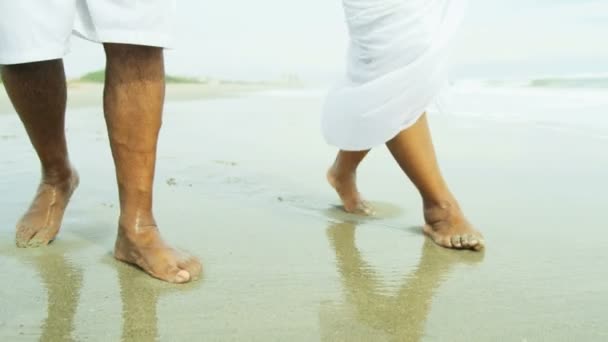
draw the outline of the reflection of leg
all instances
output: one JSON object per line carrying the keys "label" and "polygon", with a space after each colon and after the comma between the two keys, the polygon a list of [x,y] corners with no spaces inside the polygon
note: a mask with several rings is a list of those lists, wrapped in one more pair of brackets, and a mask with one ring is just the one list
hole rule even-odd
{"label": "reflection of leg", "polygon": [[461,211],[458,203],[450,191],[439,169],[425,113],[412,127],[403,131],[386,144],[400,166],[418,189],[422,197],[424,205],[424,214],[426,222],[425,231],[438,245],[451,248],[480,250],[485,245],[482,236],[468,222]]}
{"label": "reflection of leg", "polygon": [[420,261],[416,269],[410,274],[404,278],[404,283],[396,296],[383,295],[380,282],[376,274],[363,259],[356,246],[355,237],[355,226],[347,223],[336,224],[328,229],[328,236],[336,254],[338,268],[349,299],[357,309],[360,318],[372,327],[381,330],[394,337],[395,341],[417,341],[424,335],[424,326],[430,310],[431,302],[435,290],[441,285],[452,265],[458,262],[477,262],[483,257],[482,253],[459,254],[455,256],[453,252],[437,248],[429,241],[425,241]]}
{"label": "reflection of leg", "polygon": [[41,277],[44,285],[47,289],[48,297],[47,317],[43,325],[42,332],[41,341],[73,341],[72,334],[75,328],[74,321],[79,301],[79,297],[83,279],[82,270],[73,266],[66,260],[64,256],[52,253],[48,253],[43,257],[38,257],[35,263],[37,270]]}
{"label": "reflection of leg", "polygon": [[377,289],[378,281],[374,271],[365,262],[362,258],[355,244],[355,226],[350,223],[340,223],[332,226],[328,229],[327,234],[336,254],[337,264],[341,275],[346,284],[345,285],[347,289],[357,289],[357,293],[368,294],[374,293]]}
{"label": "reflection of leg", "polygon": [[118,273],[121,293],[123,318],[122,341],[154,341],[158,340],[157,315],[157,303],[159,294],[157,290],[148,286],[133,274],[129,268],[119,265],[118,267]]}
{"label": "reflection of leg", "polygon": [[414,271],[405,277],[403,285],[394,299],[394,315],[391,315],[394,327],[398,329],[397,334],[401,340],[414,341],[419,341],[422,337],[424,333],[424,324],[429,314],[435,290],[441,285],[452,265],[457,262],[458,256],[451,255],[447,255],[445,250],[441,250],[428,241],[425,241],[420,261],[418,265]]}
{"label": "reflection of leg", "polygon": [[353,303],[361,319],[374,328],[382,330],[386,329],[385,321],[389,313],[387,310],[391,304],[387,301],[389,298],[381,294],[379,280],[373,269],[365,262],[356,246],[355,239],[355,226],[350,223],[340,223],[330,227],[327,232],[330,242],[336,254],[338,271],[340,275],[349,300]]}
{"label": "reflection of leg", "polygon": [[369,151],[348,152],[350,151],[339,151],[335,161],[328,171],[327,178],[330,184],[336,191],[340,197],[344,206],[345,211],[353,213],[363,214],[367,215],[372,214],[371,210],[363,200],[357,188],[356,179],[356,174],[357,168]]}
{"label": "reflection of leg", "polygon": [[17,225],[16,242],[19,247],[35,247],[47,244],[54,239],[60,229],[65,208],[74,190],[78,184],[78,178],[75,171],[71,168],[68,156],[64,125],[66,102],[66,84],[62,61],[54,60],[42,62],[3,66],[1,70],[5,88],[26,129],[31,142],[40,160],[42,168],[42,179],[36,195],[29,209]]}
{"label": "reflection of leg", "polygon": [[162,49],[158,48],[118,44],[104,44],[107,60],[104,106],[105,114],[118,183],[121,212],[118,235],[115,248],[115,257],[120,260],[138,266],[152,276],[169,282],[184,283],[199,276],[201,269],[200,262],[193,257],[181,254],[166,244],[161,237],[152,212],[152,194],[156,157],[157,140],[161,124],[162,109],[164,100],[164,74]]}

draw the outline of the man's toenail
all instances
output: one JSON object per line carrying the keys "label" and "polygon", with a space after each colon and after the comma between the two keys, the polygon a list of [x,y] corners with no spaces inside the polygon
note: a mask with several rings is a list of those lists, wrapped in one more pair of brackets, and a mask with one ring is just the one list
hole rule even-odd
{"label": "man's toenail", "polygon": [[186,271],[182,270],[177,273],[176,277],[179,282],[184,282],[189,280],[190,278],[190,274]]}

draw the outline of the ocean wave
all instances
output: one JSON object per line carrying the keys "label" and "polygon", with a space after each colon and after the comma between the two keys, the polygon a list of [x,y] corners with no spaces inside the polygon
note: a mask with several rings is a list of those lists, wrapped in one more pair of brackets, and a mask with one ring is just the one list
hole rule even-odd
{"label": "ocean wave", "polygon": [[480,80],[469,80],[459,81],[454,84],[457,86],[463,86],[469,88],[501,88],[505,87],[512,88],[558,88],[581,89],[597,89],[608,88],[608,74],[582,74],[582,75],[550,77],[545,77],[522,79],[502,79]]}
{"label": "ocean wave", "polygon": [[552,88],[608,88],[608,77],[582,77],[578,78],[544,78],[531,80],[529,83],[529,87]]}

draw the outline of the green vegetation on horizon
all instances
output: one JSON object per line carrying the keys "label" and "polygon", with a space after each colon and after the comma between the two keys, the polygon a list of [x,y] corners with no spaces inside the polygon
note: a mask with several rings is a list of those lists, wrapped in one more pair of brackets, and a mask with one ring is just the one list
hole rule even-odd
{"label": "green vegetation on horizon", "polygon": [[[100,70],[88,73],[79,78],[78,81],[84,82],[103,83],[105,80],[105,70]],[[194,78],[181,77],[179,76],[165,75],[165,79],[167,83],[201,83],[200,81]]]}

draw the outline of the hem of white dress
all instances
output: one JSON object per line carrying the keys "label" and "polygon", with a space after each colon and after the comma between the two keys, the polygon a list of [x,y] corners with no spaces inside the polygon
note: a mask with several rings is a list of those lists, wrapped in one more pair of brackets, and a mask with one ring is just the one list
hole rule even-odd
{"label": "hem of white dress", "polygon": [[409,128],[415,124],[422,116],[427,110],[423,109],[409,121],[404,124],[400,125],[397,129],[389,134],[387,138],[377,142],[377,143],[355,146],[351,145],[347,146],[332,142],[332,141],[326,138],[326,142],[330,145],[338,148],[343,151],[354,152],[367,151],[374,148],[385,144],[394,138],[403,131]]}

